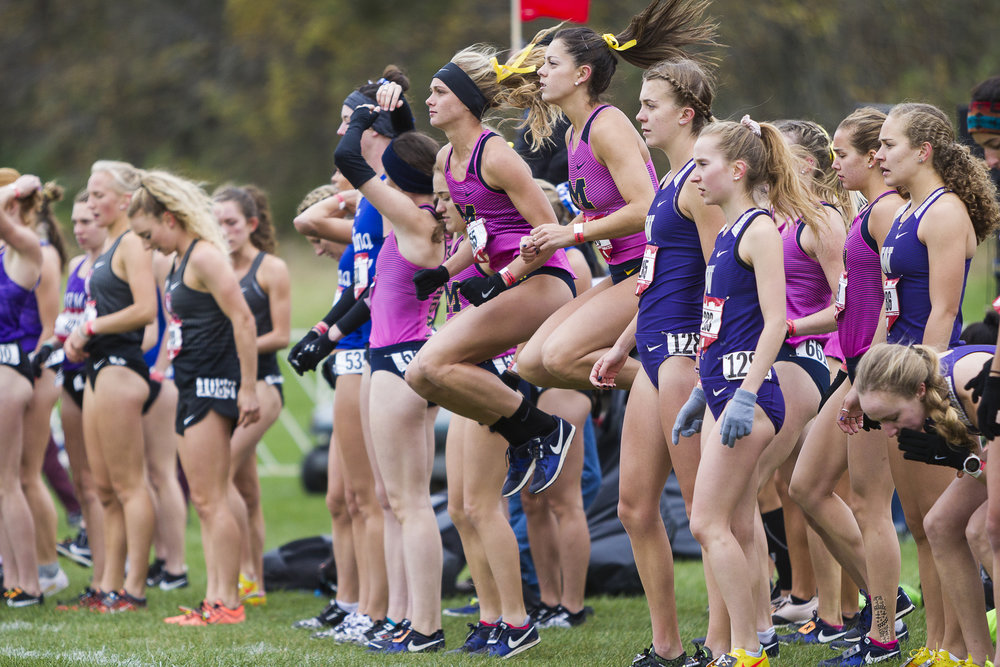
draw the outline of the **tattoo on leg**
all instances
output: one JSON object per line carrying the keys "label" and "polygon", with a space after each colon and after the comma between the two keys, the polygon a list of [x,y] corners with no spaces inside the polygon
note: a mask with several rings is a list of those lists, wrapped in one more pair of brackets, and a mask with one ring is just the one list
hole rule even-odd
{"label": "tattoo on leg", "polygon": [[879,641],[886,643],[891,641],[892,626],[890,623],[890,617],[886,609],[886,605],[882,596],[873,596],[871,601],[873,612],[873,619],[879,634]]}

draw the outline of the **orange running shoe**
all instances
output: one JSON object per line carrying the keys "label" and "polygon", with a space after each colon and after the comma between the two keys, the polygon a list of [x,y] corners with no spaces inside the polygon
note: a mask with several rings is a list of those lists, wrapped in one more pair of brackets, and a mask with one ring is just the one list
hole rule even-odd
{"label": "orange running shoe", "polygon": [[116,592],[110,592],[106,593],[100,603],[90,608],[99,613],[116,613],[142,610],[147,608],[147,600],[144,598],[138,598],[130,595],[124,590]]}
{"label": "orange running shoe", "polygon": [[217,601],[205,618],[208,625],[236,624],[244,622],[246,618],[244,606],[242,603],[235,609],[228,609],[221,601]]}
{"label": "orange running shoe", "polygon": [[203,600],[198,609],[194,609],[182,606],[177,607],[184,613],[179,615],[165,618],[164,622],[169,624],[186,625],[197,624],[193,619],[203,619],[207,614],[210,607],[207,601]]}

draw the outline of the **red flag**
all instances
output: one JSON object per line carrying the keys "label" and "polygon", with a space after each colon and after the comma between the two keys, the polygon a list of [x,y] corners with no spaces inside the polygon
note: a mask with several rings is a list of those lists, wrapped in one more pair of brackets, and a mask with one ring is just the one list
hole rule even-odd
{"label": "red flag", "polygon": [[581,23],[586,23],[588,19],[589,7],[589,0],[521,0],[521,18],[522,22],[530,21],[542,17],[549,17]]}

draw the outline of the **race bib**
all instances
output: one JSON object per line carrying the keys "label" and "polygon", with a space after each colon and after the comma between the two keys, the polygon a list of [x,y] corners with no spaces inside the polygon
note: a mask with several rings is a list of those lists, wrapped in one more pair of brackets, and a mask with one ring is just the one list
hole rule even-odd
{"label": "race bib", "polygon": [[499,375],[503,374],[514,361],[515,353],[509,353],[491,360],[498,374]]}
{"label": "race bib", "polygon": [[364,352],[361,348],[351,350],[342,350],[335,352],[334,359],[334,363],[335,371],[337,376],[361,374],[363,370],[364,356]]}
{"label": "race bib", "polygon": [[610,240],[604,239],[593,241],[595,247],[606,262],[610,262],[613,256],[612,244]]}
{"label": "race bib", "polygon": [[848,282],[848,275],[845,269],[841,274],[839,279],[835,302],[835,317],[839,317],[840,313],[845,309],[846,303],[846,290]]}
{"label": "race bib", "polygon": [[175,359],[182,349],[183,344],[182,335],[182,321],[175,316],[171,315],[167,325],[167,336],[168,356],[171,361]]}
{"label": "race bib", "polygon": [[10,343],[6,344],[0,345],[0,364],[17,367],[21,362],[21,352],[18,343]]}
{"label": "race bib", "polygon": [[82,322],[83,313],[79,311],[63,311],[57,317],[54,327],[54,335],[63,343],[69,336]]}
{"label": "race bib", "polygon": [[355,254],[354,259],[354,296],[357,300],[360,296],[369,285],[369,261],[367,252],[360,252]]}
{"label": "race bib", "polygon": [[488,260],[486,249],[488,238],[488,233],[485,224],[485,218],[478,218],[467,224],[467,237],[470,243],[473,253],[474,261],[479,262],[484,262]]}
{"label": "race bib", "polygon": [[668,356],[684,356],[693,357],[697,354],[699,342],[699,334],[695,333],[666,333],[667,349]]}
{"label": "race bib", "polygon": [[92,299],[88,299],[86,302],[83,319],[83,323],[84,322],[92,321],[96,319],[98,315],[97,313],[96,300]]}
{"label": "race bib", "polygon": [[416,351],[410,350],[403,350],[405,351],[395,352],[389,356],[399,373],[404,373],[408,365],[416,355]]}
{"label": "race bib", "polygon": [[884,284],[884,295],[885,313],[887,330],[890,330],[899,317],[900,311],[899,300],[897,286],[899,278],[890,279],[886,278]]}
{"label": "race bib", "polygon": [[721,324],[723,308],[725,302],[725,298],[715,297],[704,295],[703,306],[702,322],[700,330],[700,349],[703,351],[718,340],[718,335],[721,329]]}
{"label": "race bib", "polygon": [[796,357],[810,359],[826,365],[827,363],[825,354],[822,343],[816,340],[808,340],[800,342],[796,347],[795,350]]}
{"label": "race bib", "polygon": [[[724,378],[728,381],[740,381],[746,378],[752,363],[755,355],[754,351],[737,351],[723,355],[722,360],[722,365]],[[769,368],[765,380],[772,380],[772,370]]]}
{"label": "race bib", "polygon": [[651,285],[655,271],[655,265],[658,249],[656,245],[647,244],[645,248],[638,276],[635,293],[638,297]]}

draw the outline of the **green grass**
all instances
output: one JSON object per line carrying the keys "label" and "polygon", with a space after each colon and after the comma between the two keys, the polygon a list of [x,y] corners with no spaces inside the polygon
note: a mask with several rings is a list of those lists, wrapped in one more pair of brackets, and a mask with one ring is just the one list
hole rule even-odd
{"label": "green grass", "polygon": [[[187,560],[192,587],[172,592],[150,591],[148,611],[111,617],[84,612],[57,612],[51,602],[40,608],[20,610],[0,609],[0,666],[159,665],[288,665],[292,666],[398,664],[471,665],[483,662],[452,656],[408,656],[403,660],[377,658],[360,648],[309,639],[309,632],[290,628],[292,621],[316,614],[326,602],[306,592],[270,592],[267,607],[247,609],[248,622],[240,626],[209,628],[180,628],[162,623],[162,618],[174,613],[178,604],[195,605],[204,591],[204,566],[198,522],[192,510],[187,533]],[[643,597],[591,597],[586,602],[595,608],[595,616],[577,630],[543,630],[542,643],[520,659],[539,665],[628,665],[633,655],[650,644],[649,618]],[[275,475],[262,478],[268,549],[297,538],[328,532],[330,520],[322,496],[305,494],[295,472],[303,454],[284,425],[274,426],[264,441],[277,466]],[[283,253],[290,266],[294,284],[293,327],[308,328],[327,310],[335,285],[332,261],[311,256],[306,248],[293,241],[282,246]],[[675,570],[681,635],[686,641],[706,633],[707,611],[700,561],[677,561]],[[993,246],[982,246],[971,271],[964,309],[967,322],[979,319],[995,292],[992,274]],[[286,366],[286,409],[299,428],[308,431],[314,393],[330,398],[313,376],[300,385]],[[826,648],[783,647],[780,663],[787,666],[812,665],[834,654]],[[903,583],[919,586],[916,557],[912,540],[903,541]],[[467,619],[443,618],[449,649],[464,641]],[[921,646],[925,632],[922,608],[907,618],[912,634],[903,651]],[[67,598],[87,585],[90,571],[64,561],[72,585],[64,594]],[[464,597],[444,600],[445,607],[465,605]]]}

